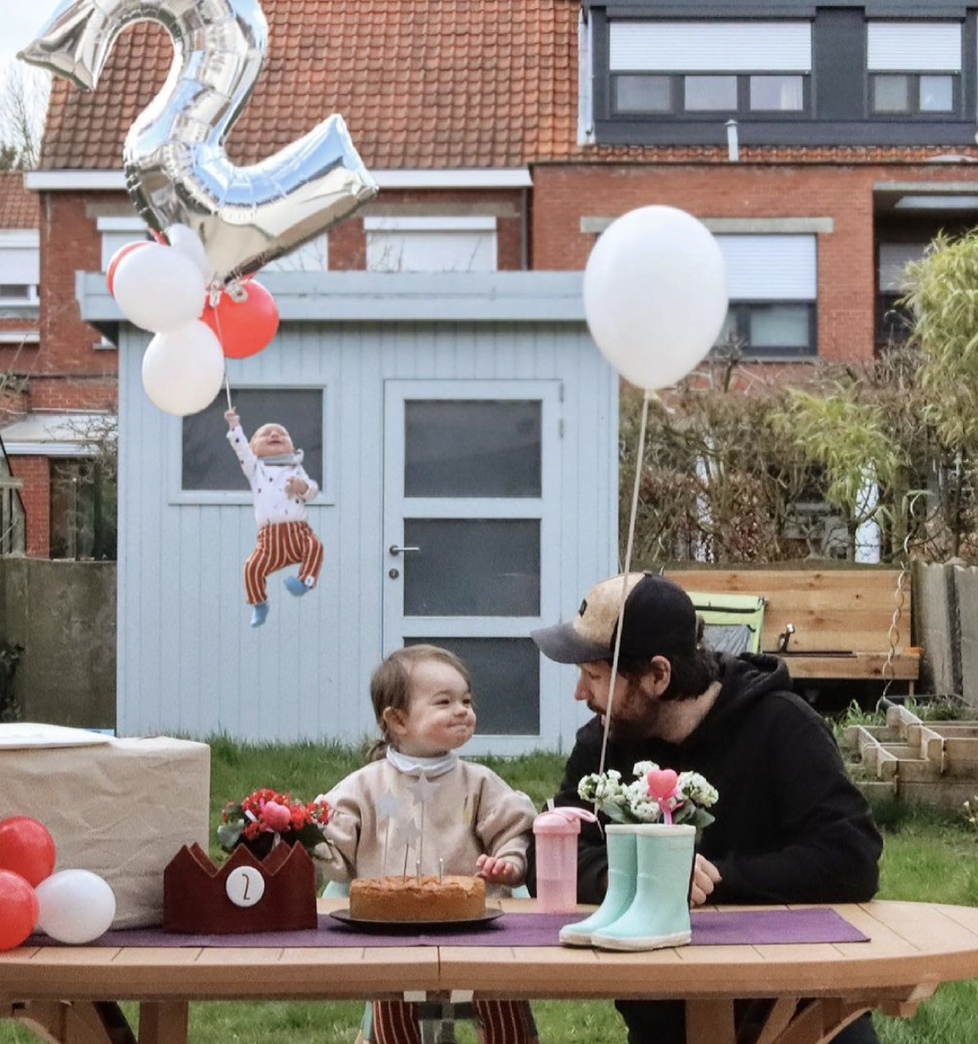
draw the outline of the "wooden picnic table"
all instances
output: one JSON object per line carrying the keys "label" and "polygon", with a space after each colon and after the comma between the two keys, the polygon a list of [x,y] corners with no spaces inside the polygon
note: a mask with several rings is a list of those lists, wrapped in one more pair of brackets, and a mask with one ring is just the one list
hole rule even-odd
{"label": "wooden picnic table", "polygon": [[[978,977],[978,908],[923,903],[876,901],[832,907],[871,939],[861,943],[691,946],[634,954],[559,947],[467,947],[450,945],[360,948],[255,948],[23,947],[0,955],[0,1017],[20,1020],[57,1044],[126,1044],[135,1040],[114,1002],[128,1000],[140,1002],[139,1044],[187,1044],[188,1002],[224,1000],[320,1000],[412,997],[511,997],[572,999],[679,998],[686,1000],[688,1044],[742,1044],[734,1030],[734,998],[752,998],[752,1044],[824,1044],[835,1032],[867,1010],[878,1009],[892,1016],[908,1016],[945,981]],[[509,900],[506,909],[532,913],[534,900]],[[345,900],[319,900],[323,912],[342,906]]]}

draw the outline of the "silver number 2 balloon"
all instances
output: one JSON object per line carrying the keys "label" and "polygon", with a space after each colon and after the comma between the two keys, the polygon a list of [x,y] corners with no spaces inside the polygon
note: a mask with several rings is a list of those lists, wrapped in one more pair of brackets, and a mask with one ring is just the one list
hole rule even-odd
{"label": "silver number 2 balloon", "polygon": [[127,187],[137,210],[150,227],[162,232],[176,223],[190,226],[200,237],[212,267],[215,283],[225,283],[249,274],[331,227],[374,197],[378,190],[352,143],[342,117],[335,113],[303,137],[255,166],[233,166],[224,152],[224,140],[245,106],[263,64],[268,38],[267,22],[257,0],[64,0],[37,38],[18,57],[67,78],[84,90],[93,90],[119,32],[136,20],[160,22],[172,37],[176,57],[163,90],[132,124],[123,147]]}

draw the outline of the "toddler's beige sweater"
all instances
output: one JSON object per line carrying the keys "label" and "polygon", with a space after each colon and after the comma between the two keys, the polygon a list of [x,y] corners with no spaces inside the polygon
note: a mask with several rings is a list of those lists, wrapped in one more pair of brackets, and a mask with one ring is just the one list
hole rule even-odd
{"label": "toddler's beige sweater", "polygon": [[[428,781],[429,796],[422,806],[414,790],[419,777],[399,771],[387,760],[373,762],[343,779],[325,795],[331,811],[324,832],[327,841],[316,848],[315,855],[328,879],[342,882],[355,878],[417,873],[417,861],[421,859],[421,874],[439,874],[439,858],[443,861],[443,873],[475,875],[478,855],[487,854],[511,861],[519,867],[521,882],[526,869],[526,856],[535,809],[528,796],[509,787],[497,774],[484,766],[459,760],[454,767]],[[400,806],[391,816],[377,812],[391,802],[391,796]]]}

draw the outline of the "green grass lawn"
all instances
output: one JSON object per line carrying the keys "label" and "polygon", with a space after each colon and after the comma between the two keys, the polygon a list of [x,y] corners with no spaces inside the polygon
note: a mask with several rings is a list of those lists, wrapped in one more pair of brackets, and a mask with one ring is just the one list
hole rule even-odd
{"label": "green grass lawn", "polygon": [[[885,835],[880,898],[932,901],[978,906],[978,845],[974,830],[960,816],[908,812],[892,805],[879,808],[878,816]],[[352,1044],[364,1006],[360,1002],[304,1003],[273,1002],[264,1004],[220,1003],[191,1005],[191,1044]],[[212,838],[224,803],[241,797],[262,785],[291,792],[308,801],[362,763],[362,752],[339,747],[295,746],[243,746],[219,739],[212,742]],[[978,980],[942,986],[935,997],[921,1006],[916,1017],[906,1020],[876,1017],[881,1044],[974,1044],[978,1039]],[[532,1005],[543,1044],[625,1044],[624,1028],[610,1003],[535,1001]],[[488,759],[489,764],[512,785],[527,792],[538,806],[554,792],[564,761],[560,755],[537,754],[515,759]],[[0,1044],[28,1044],[37,1040],[21,1028],[0,1022]],[[475,1038],[469,1026],[458,1030],[461,1044],[472,1044]],[[133,1023],[136,1019],[135,1006],[126,1006]]]}

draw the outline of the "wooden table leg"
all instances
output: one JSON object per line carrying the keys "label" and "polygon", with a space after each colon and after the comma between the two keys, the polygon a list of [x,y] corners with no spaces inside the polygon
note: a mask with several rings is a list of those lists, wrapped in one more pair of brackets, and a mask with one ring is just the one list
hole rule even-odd
{"label": "wooden table leg", "polygon": [[757,1044],[828,1044],[841,1030],[870,1009],[866,1003],[844,1001],[836,998],[820,998],[803,1002],[786,1021],[786,1008],[779,1009],[779,1001],[773,1006],[768,1020],[757,1038]]}
{"label": "wooden table leg", "polygon": [[20,1022],[48,1044],[136,1044],[135,1038],[118,1005],[112,1002],[54,1002],[22,1002],[9,1005],[0,1015]]}
{"label": "wooden table leg", "polygon": [[689,1000],[686,1004],[686,1030],[687,1044],[736,1044],[734,1013],[734,1000]]}
{"label": "wooden table leg", "polygon": [[139,1044],[187,1044],[189,1017],[189,1006],[187,1002],[142,1002],[140,1006],[139,1029]]}

